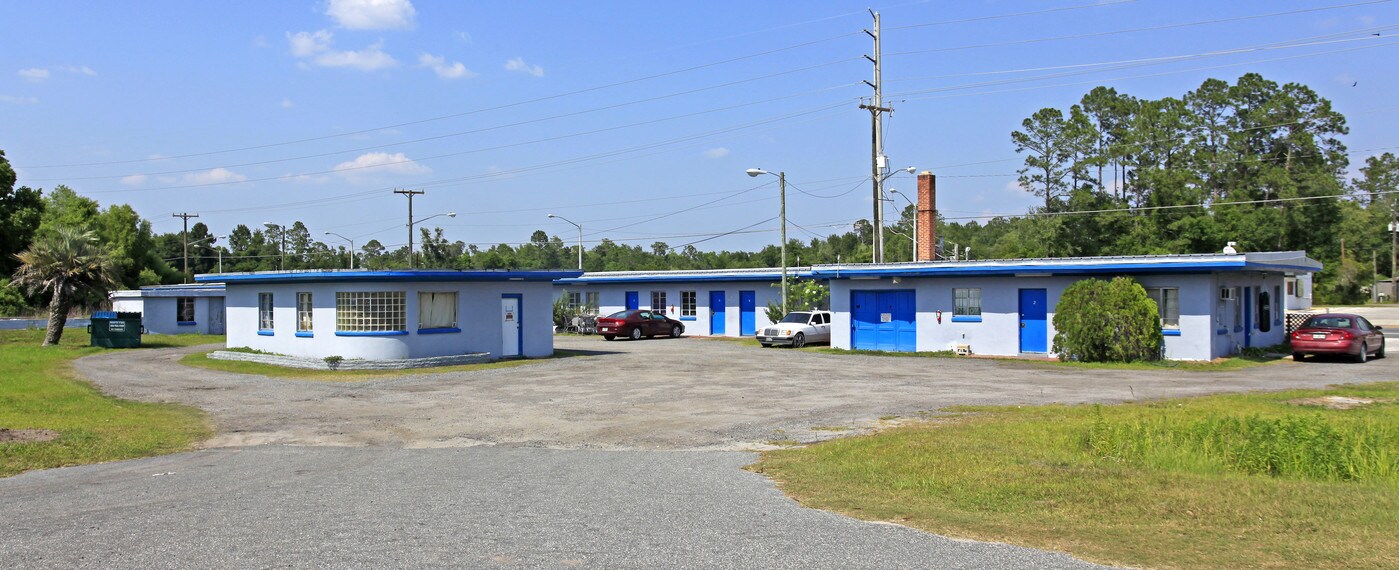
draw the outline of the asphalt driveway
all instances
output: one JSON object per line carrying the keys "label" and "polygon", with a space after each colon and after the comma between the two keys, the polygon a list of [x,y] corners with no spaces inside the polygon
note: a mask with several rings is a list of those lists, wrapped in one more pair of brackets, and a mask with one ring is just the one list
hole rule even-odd
{"label": "asphalt driveway", "polygon": [[221,433],[205,445],[212,448],[267,444],[423,447],[458,447],[499,444],[566,449],[752,450],[765,448],[773,440],[809,441],[841,435],[834,428],[866,429],[881,423],[881,417],[909,418],[950,405],[1109,402],[1233,391],[1268,390],[1399,378],[1399,359],[1382,359],[1359,366],[1343,362],[1285,362],[1224,372],[1096,370],[1001,360],[832,355],[782,349],[766,349],[724,340],[692,338],[605,342],[598,337],[559,336],[555,346],[588,354],[487,371],[412,375],[365,382],[320,382],[285,380],[188,368],[176,363],[184,353],[198,349],[114,352],[78,360],[76,368],[107,392],[123,398],[184,403],[210,411]]}

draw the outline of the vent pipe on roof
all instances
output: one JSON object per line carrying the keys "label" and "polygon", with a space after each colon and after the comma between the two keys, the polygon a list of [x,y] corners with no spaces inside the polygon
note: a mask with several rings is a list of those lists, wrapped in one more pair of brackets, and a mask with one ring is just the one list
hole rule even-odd
{"label": "vent pipe on roof", "polygon": [[1238,253],[1235,247],[1238,243],[1234,241],[1229,241],[1223,249],[1223,253],[1232,255]]}

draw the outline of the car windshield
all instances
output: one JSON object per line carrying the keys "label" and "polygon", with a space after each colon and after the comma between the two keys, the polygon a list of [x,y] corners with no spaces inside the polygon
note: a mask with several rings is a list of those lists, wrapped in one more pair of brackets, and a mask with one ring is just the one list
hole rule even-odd
{"label": "car windshield", "polygon": [[810,313],[800,312],[794,312],[786,315],[780,322],[783,323],[799,323],[803,324],[808,323],[810,317]]}
{"label": "car windshield", "polygon": [[1330,316],[1311,317],[1303,324],[1303,328],[1324,328],[1347,329],[1352,328],[1354,324],[1353,319],[1348,317]]}
{"label": "car windshield", "polygon": [[611,314],[607,318],[624,320],[637,311],[631,310],[626,311],[622,311]]}

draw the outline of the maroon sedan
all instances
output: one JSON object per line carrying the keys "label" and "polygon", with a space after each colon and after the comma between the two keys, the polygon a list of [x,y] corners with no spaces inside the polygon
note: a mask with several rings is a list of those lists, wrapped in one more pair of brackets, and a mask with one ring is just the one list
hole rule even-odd
{"label": "maroon sedan", "polygon": [[649,338],[658,335],[667,335],[671,337],[678,337],[682,335],[684,330],[683,324],[660,313],[647,310],[627,310],[596,319],[597,332],[609,341],[619,336],[624,336],[636,340],[645,336]]}
{"label": "maroon sedan", "polygon": [[1309,317],[1291,336],[1291,344],[1294,360],[1301,361],[1308,355],[1321,354],[1347,355],[1362,363],[1372,354],[1378,359],[1385,356],[1385,341],[1381,327],[1375,326],[1359,315],[1347,314],[1322,314]]}

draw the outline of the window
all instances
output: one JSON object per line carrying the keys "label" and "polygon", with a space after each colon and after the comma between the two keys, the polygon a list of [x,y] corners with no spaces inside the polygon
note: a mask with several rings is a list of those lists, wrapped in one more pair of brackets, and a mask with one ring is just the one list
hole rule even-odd
{"label": "window", "polygon": [[651,291],[651,310],[662,314],[666,313],[666,291]]}
{"label": "window", "polygon": [[1146,288],[1146,292],[1151,299],[1156,302],[1161,323],[1162,329],[1179,329],[1179,288],[1152,288]]}
{"label": "window", "polygon": [[274,327],[273,312],[273,293],[259,293],[259,331],[272,331]]}
{"label": "window", "polygon": [[1242,326],[1243,322],[1242,315],[1242,302],[1240,298],[1240,287],[1233,287],[1233,296],[1234,320],[1233,320],[1235,332],[1242,331]]}
{"label": "window", "polygon": [[566,300],[565,302],[567,310],[571,313],[578,313],[581,303],[581,293],[577,292],[566,292]]}
{"label": "window", "polygon": [[384,291],[380,292],[336,292],[336,318],[337,332],[406,332],[406,294],[401,291]]}
{"label": "window", "polygon": [[312,293],[308,292],[297,292],[297,332],[309,332],[313,331]]}
{"label": "window", "polygon": [[1296,282],[1292,280],[1288,280],[1286,283],[1286,289],[1287,295],[1292,296],[1298,296],[1295,292],[1296,286],[1295,288]]}
{"label": "window", "polygon": [[594,315],[598,314],[599,308],[600,307],[599,292],[593,291],[585,292],[585,306],[584,308],[585,314]]}
{"label": "window", "polygon": [[182,323],[193,323],[195,319],[194,297],[176,297],[177,317],[177,322]]}
{"label": "window", "polygon": [[681,316],[692,317],[696,316],[697,312],[697,291],[682,291]]}
{"label": "window", "polygon": [[954,300],[954,309],[953,316],[976,317],[981,317],[981,288],[953,288]]}
{"label": "window", "polygon": [[419,292],[419,329],[449,329],[457,327],[457,304],[458,294],[454,292]]}

